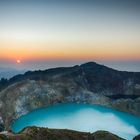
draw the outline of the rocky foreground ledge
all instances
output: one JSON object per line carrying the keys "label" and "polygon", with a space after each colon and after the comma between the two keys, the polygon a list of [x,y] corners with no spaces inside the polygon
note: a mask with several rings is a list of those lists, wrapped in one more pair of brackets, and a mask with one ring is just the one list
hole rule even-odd
{"label": "rocky foreground ledge", "polygon": [[[11,132],[1,132],[0,135],[0,140],[125,140],[125,139],[118,137],[118,136],[106,131],[98,131],[94,133],[80,132],[71,130],[63,129],[51,129],[47,128],[33,127],[28,127],[24,129],[19,133],[15,134]],[[133,139],[134,140],[140,140],[140,134]]]}
{"label": "rocky foreground ledge", "polygon": [[[71,130],[63,129],[52,129],[46,128],[32,127],[28,127],[24,129],[20,132],[21,133],[15,134],[11,132],[1,132],[0,136],[0,140],[124,140],[124,139],[117,136],[109,132],[105,131],[98,131],[94,133],[80,132]],[[137,138],[133,140],[140,140],[139,138]]]}

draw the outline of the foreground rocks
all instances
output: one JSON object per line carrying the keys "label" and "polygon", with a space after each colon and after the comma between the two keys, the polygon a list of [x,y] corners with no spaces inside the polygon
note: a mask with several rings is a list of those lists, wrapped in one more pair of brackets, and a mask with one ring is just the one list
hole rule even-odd
{"label": "foreground rocks", "polygon": [[94,133],[88,133],[75,131],[69,130],[63,129],[65,130],[52,129],[44,128],[32,127],[28,127],[30,128],[25,128],[24,130],[17,134],[9,133],[4,134],[0,134],[0,140],[125,140],[111,133],[104,131],[98,131]]}
{"label": "foreground rocks", "polygon": [[140,135],[139,135],[137,136],[132,140],[140,140]]}
{"label": "foreground rocks", "polygon": [[0,83],[0,130],[9,130],[11,125],[12,121],[29,112],[35,109],[48,106],[59,103],[78,103],[97,104],[101,105],[140,116],[140,72],[121,72],[93,62],[92,62],[77,66],[65,68],[58,68],[41,71],[28,72],[23,75],[18,75],[14,77],[9,80],[1,80]]}

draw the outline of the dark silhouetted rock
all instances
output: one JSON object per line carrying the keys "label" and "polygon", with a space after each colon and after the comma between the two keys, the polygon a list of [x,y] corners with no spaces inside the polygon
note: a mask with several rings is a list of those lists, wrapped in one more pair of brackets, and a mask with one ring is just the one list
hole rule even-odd
{"label": "dark silhouetted rock", "polygon": [[140,135],[139,135],[135,137],[134,138],[133,140],[140,140]]}
{"label": "dark silhouetted rock", "polygon": [[9,133],[5,134],[1,134],[0,136],[0,140],[125,140],[111,133],[104,131],[99,131],[92,134],[90,133],[81,132],[69,130],[63,129],[50,129],[46,128],[32,127],[27,127],[29,128],[25,128],[24,130],[17,134]]}

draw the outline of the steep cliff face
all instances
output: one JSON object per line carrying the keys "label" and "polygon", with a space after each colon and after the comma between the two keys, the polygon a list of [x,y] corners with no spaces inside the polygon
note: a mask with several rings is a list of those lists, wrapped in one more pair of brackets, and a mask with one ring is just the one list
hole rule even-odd
{"label": "steep cliff face", "polygon": [[111,133],[104,131],[98,131],[94,133],[90,134],[92,133],[79,132],[70,130],[63,129],[65,130],[52,129],[44,128],[30,127],[25,129],[18,134],[8,133],[4,134],[0,134],[0,140],[125,140]]}
{"label": "steep cliff face", "polygon": [[14,77],[5,83],[4,86],[0,85],[1,89],[0,94],[0,124],[5,126],[6,129],[9,129],[10,123],[15,119],[33,110],[41,107],[48,106],[58,103],[63,103],[68,102],[81,103],[98,104],[117,109],[123,111],[131,113],[135,115],[140,116],[140,73],[128,72],[123,72],[117,71],[107,67],[91,62],[79,66],[77,66],[66,68],[59,68],[51,69],[44,71],[27,72],[23,75],[18,75]]}

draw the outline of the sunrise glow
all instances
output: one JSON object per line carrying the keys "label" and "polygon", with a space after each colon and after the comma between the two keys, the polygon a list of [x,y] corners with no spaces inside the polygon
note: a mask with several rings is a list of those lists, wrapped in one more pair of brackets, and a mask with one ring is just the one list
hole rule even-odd
{"label": "sunrise glow", "polygon": [[109,1],[105,3],[99,2],[95,0],[85,0],[79,1],[79,0],[67,2],[63,0],[60,2],[54,1],[43,0],[34,2],[30,0],[30,2],[27,1],[23,3],[22,1],[12,2],[4,2],[0,1],[0,17],[1,21],[0,26],[0,59],[1,63],[8,61],[16,61],[17,64],[20,64],[21,60],[25,60],[22,63],[27,62],[34,61],[34,65],[36,61],[56,61],[60,60],[65,61],[103,61],[140,61],[140,19],[139,17],[140,13],[140,9],[137,5],[133,5],[133,2],[128,1],[128,6],[122,1],[120,0],[120,4],[116,1]]}
{"label": "sunrise glow", "polygon": [[16,60],[17,64],[20,64],[22,62],[20,60]]}

